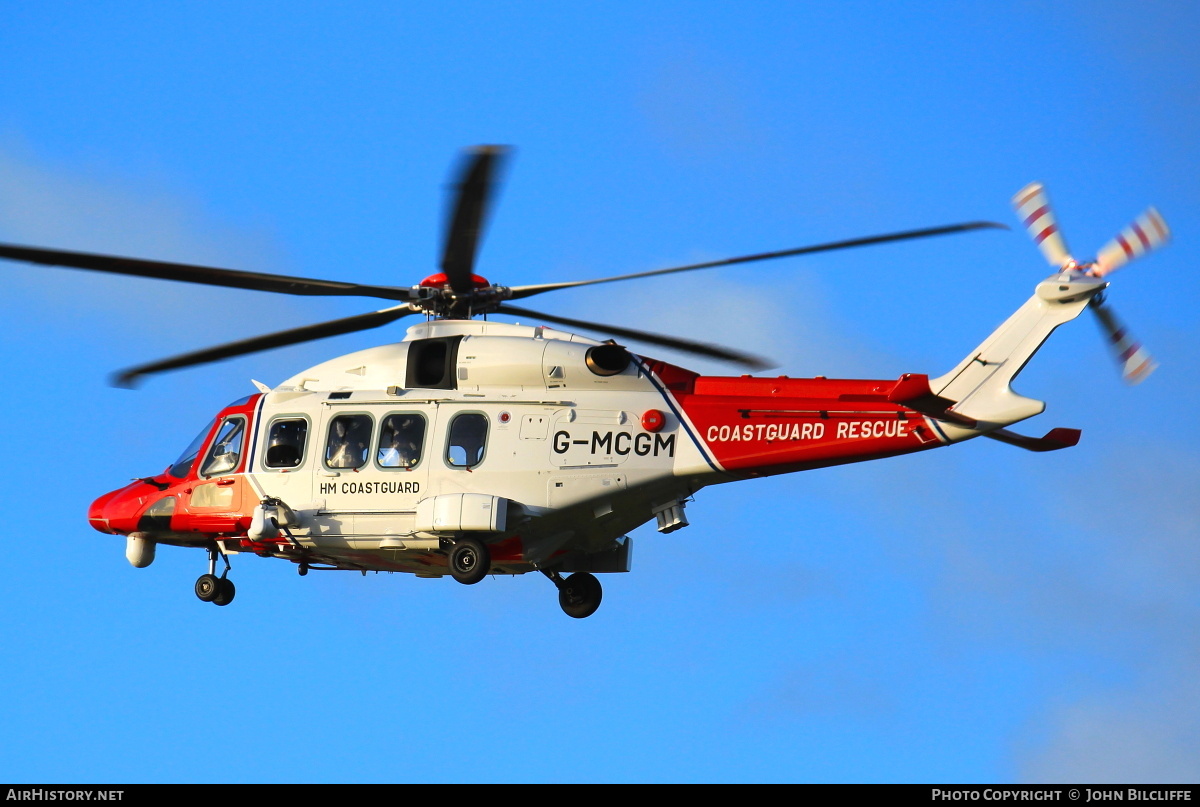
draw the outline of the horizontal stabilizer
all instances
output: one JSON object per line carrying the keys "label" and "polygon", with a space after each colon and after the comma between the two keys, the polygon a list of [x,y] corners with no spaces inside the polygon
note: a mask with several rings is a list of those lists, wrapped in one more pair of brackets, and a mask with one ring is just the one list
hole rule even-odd
{"label": "horizontal stabilizer", "polygon": [[1068,428],[1055,428],[1040,438],[1036,438],[1016,433],[1006,429],[998,429],[985,433],[984,436],[1031,451],[1040,452],[1057,450],[1072,447],[1078,444],[1081,434],[1081,430]]}

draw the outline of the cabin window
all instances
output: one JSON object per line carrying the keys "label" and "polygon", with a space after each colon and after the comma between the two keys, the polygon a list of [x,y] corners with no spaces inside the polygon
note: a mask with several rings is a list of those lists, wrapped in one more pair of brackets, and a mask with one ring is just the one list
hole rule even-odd
{"label": "cabin window", "polygon": [[487,417],[480,413],[464,413],[455,416],[450,424],[446,461],[451,467],[471,468],[478,465],[484,457],[488,427]]}
{"label": "cabin window", "polygon": [[367,463],[372,430],[372,421],[369,415],[361,414],[349,414],[336,416],[330,424],[325,455],[325,465],[332,469],[358,469]]}
{"label": "cabin window", "polygon": [[380,440],[376,457],[378,465],[384,468],[411,468],[416,466],[421,458],[427,420],[421,414],[413,413],[387,415],[381,426]]}
{"label": "cabin window", "polygon": [[167,471],[170,476],[181,479],[187,476],[195,462],[203,445],[213,426],[213,421],[209,421]]}
{"label": "cabin window", "polygon": [[215,438],[200,471],[201,476],[206,477],[233,472],[237,467],[241,457],[246,425],[246,418],[239,416],[233,416],[225,419],[219,427]]}
{"label": "cabin window", "polygon": [[302,417],[274,420],[269,428],[264,463],[265,467],[276,469],[289,469],[299,467],[303,461],[308,429],[308,421]]}

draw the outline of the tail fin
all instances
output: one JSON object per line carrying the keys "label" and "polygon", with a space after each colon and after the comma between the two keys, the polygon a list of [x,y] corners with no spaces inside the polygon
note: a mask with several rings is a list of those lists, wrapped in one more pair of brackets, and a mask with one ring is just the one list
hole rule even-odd
{"label": "tail fin", "polygon": [[1077,317],[1107,284],[1080,272],[1065,272],[1046,279],[1038,285],[1033,296],[949,373],[930,381],[930,389],[936,396],[956,402],[948,411],[978,423],[976,431],[990,431],[1041,413],[1045,407],[1045,402],[1021,396],[1012,390],[1011,382],[1057,327]]}
{"label": "tail fin", "polygon": [[[1102,249],[1096,261],[1078,264],[1068,252],[1043,186],[1033,182],[1015,196],[1012,201],[1027,230],[1052,266],[1061,267],[1061,272],[1039,283],[1033,296],[951,372],[928,383],[939,405],[954,402],[943,411],[954,440],[991,432],[1044,411],[1046,403],[1016,394],[1010,384],[1057,326],[1076,318],[1091,302],[1117,352],[1126,380],[1135,383],[1148,375],[1155,365],[1149,354],[1118,325],[1110,312],[1100,309],[1100,292],[1106,287],[1105,276],[1129,261],[1164,244],[1171,234],[1161,215],[1151,207]],[[1059,442],[1049,435],[1036,443],[1040,448]],[[996,438],[1006,440],[1002,432]]]}

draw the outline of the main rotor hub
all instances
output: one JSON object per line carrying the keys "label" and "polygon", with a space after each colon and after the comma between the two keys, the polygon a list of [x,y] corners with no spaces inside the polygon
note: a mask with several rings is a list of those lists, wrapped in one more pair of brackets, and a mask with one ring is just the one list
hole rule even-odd
{"label": "main rotor hub", "polygon": [[470,278],[471,287],[463,292],[455,292],[446,273],[437,273],[424,279],[417,288],[431,289],[430,298],[419,300],[416,304],[428,313],[438,318],[453,319],[469,319],[474,316],[488,314],[495,310],[501,301],[509,297],[509,291],[506,287],[493,285],[483,277],[472,274]]}

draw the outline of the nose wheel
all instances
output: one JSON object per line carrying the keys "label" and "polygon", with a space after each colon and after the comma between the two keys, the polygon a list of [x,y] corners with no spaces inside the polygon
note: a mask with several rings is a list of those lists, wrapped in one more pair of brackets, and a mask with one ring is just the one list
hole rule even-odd
{"label": "nose wheel", "polygon": [[[202,602],[210,602],[220,606],[225,606],[232,602],[235,596],[236,589],[232,581],[228,579],[227,575],[231,568],[227,557],[214,546],[209,548],[209,572],[202,575],[195,581],[194,590],[196,595]],[[225,563],[225,569],[219,577],[216,574],[216,559],[219,554]]]}
{"label": "nose wheel", "polygon": [[601,583],[594,575],[586,572],[579,572],[572,574],[564,580],[557,571],[542,571],[558,588],[560,606],[567,615],[579,619],[586,618],[594,613],[600,606],[603,594]]}

